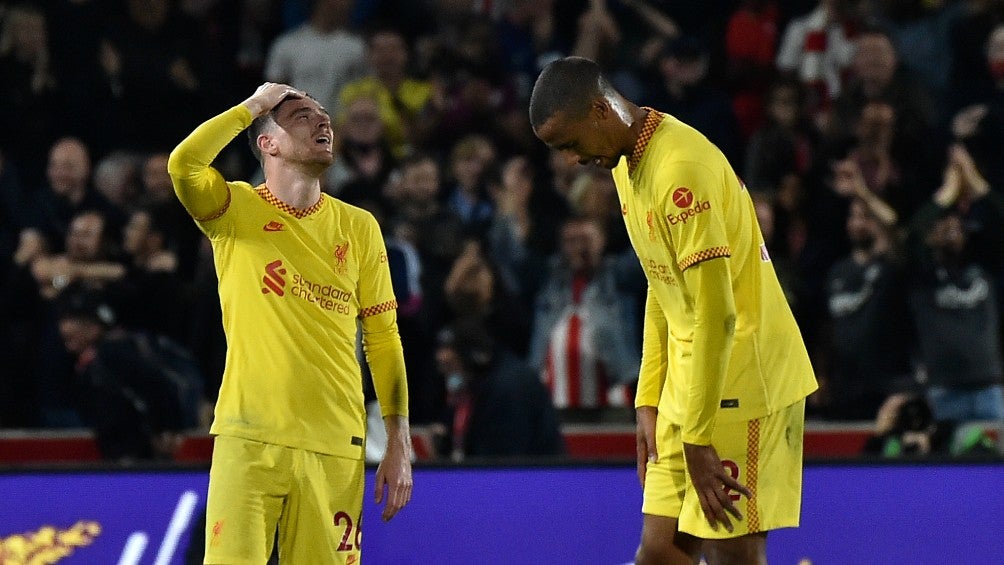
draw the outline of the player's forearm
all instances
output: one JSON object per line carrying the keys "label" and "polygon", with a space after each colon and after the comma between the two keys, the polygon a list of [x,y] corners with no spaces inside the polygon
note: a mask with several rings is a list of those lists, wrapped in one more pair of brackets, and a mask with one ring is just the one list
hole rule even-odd
{"label": "player's forearm", "polygon": [[635,407],[646,406],[658,406],[665,380],[668,367],[668,325],[661,307],[650,287],[647,296],[643,335],[642,356],[635,402]]}
{"label": "player's forearm", "polygon": [[253,118],[250,110],[243,104],[234,107],[214,117],[200,125],[173,150],[168,161],[168,170],[172,179],[177,196],[182,203],[195,218],[203,218],[211,216],[227,206],[230,197],[229,190],[224,179],[210,164],[225,147],[238,135],[251,124]]}
{"label": "player's forearm", "polygon": [[403,349],[397,327],[395,311],[390,311],[363,319],[363,339],[364,349],[382,414],[386,421],[390,416],[400,416],[406,419],[408,415],[408,392]]}
{"label": "player's forearm", "polygon": [[385,428],[388,440],[388,448],[395,446],[399,446],[405,449],[405,453],[410,455],[411,441],[409,422],[407,416],[399,415],[390,415],[383,418]]}
{"label": "player's forearm", "polygon": [[692,370],[688,387],[682,431],[682,442],[699,445],[709,445],[721,399],[734,339],[736,313],[727,259],[718,257],[696,265],[684,271],[685,281],[690,288],[700,289],[695,295],[695,324],[693,337]]}

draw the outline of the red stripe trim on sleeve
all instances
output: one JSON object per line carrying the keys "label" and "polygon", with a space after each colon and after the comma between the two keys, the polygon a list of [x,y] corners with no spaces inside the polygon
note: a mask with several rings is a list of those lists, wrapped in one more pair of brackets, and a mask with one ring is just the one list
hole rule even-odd
{"label": "red stripe trim on sleeve", "polygon": [[383,303],[361,309],[358,316],[360,318],[364,318],[380,314],[386,312],[394,310],[399,306],[396,300],[392,300]]}
{"label": "red stripe trim on sleeve", "polygon": [[730,257],[731,254],[729,246],[720,246],[711,248],[689,255],[679,262],[679,267],[682,271],[696,264],[710,259],[722,257]]}
{"label": "red stripe trim on sleeve", "polygon": [[232,193],[229,184],[226,185],[227,192],[225,202],[219,210],[206,216],[198,217],[194,217],[195,220],[199,222],[207,222],[220,218],[228,209],[232,200]]}

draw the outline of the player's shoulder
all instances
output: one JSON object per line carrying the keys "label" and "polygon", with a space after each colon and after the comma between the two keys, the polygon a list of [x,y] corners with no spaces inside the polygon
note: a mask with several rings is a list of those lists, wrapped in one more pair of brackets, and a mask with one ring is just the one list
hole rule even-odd
{"label": "player's shoulder", "polygon": [[370,211],[352,204],[346,202],[323,192],[322,196],[326,201],[326,205],[330,205],[335,212],[341,222],[345,222],[353,226],[360,227],[371,227],[378,226],[378,222]]}
{"label": "player's shoulder", "polygon": [[245,201],[252,201],[263,200],[259,193],[259,187],[256,187],[245,181],[237,180],[228,180],[226,183],[229,190],[231,200],[240,202]]}

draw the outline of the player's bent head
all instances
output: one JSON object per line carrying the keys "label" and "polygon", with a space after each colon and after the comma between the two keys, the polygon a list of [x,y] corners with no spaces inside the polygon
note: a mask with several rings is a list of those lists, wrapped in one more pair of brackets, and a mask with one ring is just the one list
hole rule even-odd
{"label": "player's bent head", "polygon": [[529,110],[531,125],[536,133],[545,123],[560,112],[565,118],[577,119],[587,115],[594,100],[609,96],[615,91],[603,75],[598,65],[591,60],[581,57],[566,57],[548,64],[542,71],[535,82],[530,100]]}

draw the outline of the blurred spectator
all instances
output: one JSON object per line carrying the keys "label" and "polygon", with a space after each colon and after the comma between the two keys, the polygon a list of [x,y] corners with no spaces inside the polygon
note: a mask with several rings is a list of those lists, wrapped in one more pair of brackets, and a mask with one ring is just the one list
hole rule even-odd
{"label": "blurred spectator", "polygon": [[[115,329],[115,313],[99,293],[73,288],[61,300],[59,306],[59,331],[66,348],[75,358],[75,378],[76,400],[85,423],[94,429],[102,456],[107,459],[123,460],[154,457],[170,458],[177,443],[178,433],[197,424],[202,384],[195,371],[173,370],[164,356],[171,343]],[[178,350],[172,353],[184,359],[186,352]]]}
{"label": "blurred spectator", "polygon": [[568,202],[554,191],[539,188],[540,184],[534,175],[533,167],[526,156],[516,155],[502,165],[501,176],[490,191],[496,213],[488,232],[488,239],[492,256],[498,263],[508,283],[522,298],[527,307],[531,307],[535,296],[545,277],[545,263],[554,248],[554,226],[561,224],[568,213]]}
{"label": "blurred spectator", "polygon": [[513,0],[502,5],[502,13],[497,19],[495,25],[495,34],[498,39],[500,50],[504,55],[501,61],[505,69],[514,79],[518,96],[522,99],[528,99],[533,81],[546,62],[557,54],[554,38],[554,0]]}
{"label": "blurred spectator", "polygon": [[120,211],[126,213],[130,212],[139,204],[140,188],[139,182],[138,159],[133,155],[124,151],[115,151],[98,161],[93,171],[93,184],[96,190],[114,207]]}
{"label": "blurred spectator", "polygon": [[30,375],[32,388],[38,393],[29,396],[37,398],[39,421],[43,426],[72,427],[80,425],[73,401],[72,387],[67,378],[73,365],[61,345],[57,329],[54,305],[63,292],[73,283],[86,288],[102,288],[124,276],[124,266],[110,259],[109,250],[114,242],[109,239],[104,216],[98,211],[84,210],[72,218],[65,242],[65,253],[50,254],[45,241],[37,230],[27,229],[22,234],[21,245],[13,257],[16,268],[12,271],[7,290],[17,297],[18,303],[10,308],[14,314],[9,322],[13,329],[26,332],[17,339],[30,347],[20,361],[26,364],[26,374]]}
{"label": "blurred spectator", "polygon": [[440,332],[435,356],[439,370],[445,376],[447,403],[451,411],[447,435],[449,457],[456,461],[473,458],[556,456],[563,452],[563,444],[557,416],[544,387],[536,376],[516,355],[500,346],[483,325],[473,321],[461,321]]}
{"label": "blurred spectator", "polygon": [[952,60],[951,31],[963,16],[966,9],[965,2],[945,0],[883,0],[883,24],[888,27],[900,54],[904,66],[912,71],[932,98],[933,108],[939,121],[945,117],[944,104],[947,98]]}
{"label": "blurred spectator", "polygon": [[84,210],[75,215],[71,221],[65,240],[65,252],[49,256],[38,256],[31,264],[31,272],[39,287],[41,295],[47,299],[54,299],[70,284],[76,282],[91,288],[101,288],[111,282],[120,280],[125,274],[125,267],[113,258],[113,253],[116,243],[109,234],[107,220],[101,212],[96,210]]}
{"label": "blurred spectator", "polygon": [[909,72],[900,63],[898,52],[892,39],[887,32],[878,28],[871,28],[862,31],[854,40],[853,73],[835,102],[832,116],[824,130],[828,132],[831,139],[840,140],[849,138],[853,132],[852,128],[868,102],[880,102],[890,104],[894,111],[898,145],[904,147],[904,154],[916,155],[918,159],[926,158],[933,115],[930,96]]}
{"label": "blurred spectator", "polygon": [[518,98],[515,84],[511,76],[504,72],[498,47],[490,21],[474,19],[467,21],[460,27],[455,41],[446,42],[442,37],[431,60],[430,77],[435,92],[432,99],[439,121],[435,136],[426,140],[428,149],[446,154],[455,142],[469,134],[482,134],[493,140],[501,154],[529,153],[538,148],[532,134],[523,101]]}
{"label": "blurred spectator", "polygon": [[575,43],[571,50],[570,55],[580,56],[596,61],[602,66],[607,67],[616,62],[614,56],[622,39],[622,33],[620,27],[608,8],[606,0],[597,0],[589,2],[589,6],[578,18],[578,31]]}
{"label": "blurred spectator", "polygon": [[750,190],[778,196],[783,202],[786,209],[793,209],[798,200],[803,177],[808,174],[816,157],[817,135],[806,112],[805,90],[801,83],[793,79],[781,79],[772,84],[767,93],[766,124],[753,134],[747,147],[743,179]]}
{"label": "blurred spectator", "polygon": [[119,233],[124,222],[123,214],[110,204],[105,197],[92,188],[90,183],[91,175],[91,162],[88,148],[77,138],[64,138],[55,142],[50,150],[47,170],[48,190],[40,191],[36,205],[38,212],[38,226],[49,240],[53,249],[59,249],[66,237],[71,219],[83,210],[96,210],[101,212],[113,239]]}
{"label": "blurred spectator", "polygon": [[554,405],[568,417],[599,419],[607,406],[628,406],[632,397],[627,386],[637,379],[641,358],[639,322],[636,318],[639,298],[644,288],[644,277],[633,254],[613,256],[605,254],[605,233],[594,220],[573,217],[561,227],[560,253],[551,259],[546,280],[536,297],[529,358],[530,366],[537,371],[548,388]]}
{"label": "blurred spectator", "polygon": [[342,200],[351,204],[360,205],[369,202],[387,208],[387,202],[382,193],[397,163],[386,138],[377,100],[371,96],[361,95],[346,103],[337,125],[339,140],[337,159],[328,172],[329,190]]}
{"label": "blurred spectator", "polygon": [[831,104],[841,93],[847,72],[850,68],[855,49],[852,41],[857,23],[853,0],[820,0],[814,10],[808,14],[794,19],[788,23],[777,55],[777,69],[795,76],[807,87],[809,94],[808,112],[814,119],[829,110]]}
{"label": "blurred spectator", "polygon": [[989,258],[973,254],[966,244],[968,238],[959,208],[982,206],[985,212],[982,220],[999,228],[1004,222],[1004,198],[992,191],[960,147],[954,150],[944,177],[944,183],[932,199],[916,216],[913,227],[917,268],[910,295],[912,309],[918,331],[921,357],[927,375],[928,397],[937,419],[959,421],[1004,419],[1004,388],[1002,382],[1001,340],[997,293],[992,279],[981,264]]}
{"label": "blurred spectator", "polygon": [[193,276],[201,242],[205,238],[175,195],[167,167],[169,154],[165,152],[156,152],[148,155],[143,161],[141,178],[144,205],[150,208],[159,218],[158,223],[162,225],[171,251],[177,256],[180,273],[188,279]]}
{"label": "blurred spectator", "polygon": [[430,298],[438,307],[443,304],[434,298],[438,296],[447,272],[451,267],[453,260],[460,252],[463,227],[459,218],[440,203],[441,177],[439,164],[429,155],[418,154],[404,160],[399,167],[398,178],[390,180],[387,187],[388,199],[392,207],[397,213],[395,235],[417,247],[422,260],[424,276],[423,286],[429,293]]}
{"label": "blurred spectator", "polygon": [[753,133],[764,124],[765,95],[775,72],[774,63],[776,53],[779,17],[777,2],[770,0],[743,0],[728,21],[725,38],[728,83],[732,98],[733,111],[737,119],[742,140],[747,141]]}
{"label": "blurred spectator", "polygon": [[956,103],[961,109],[952,117],[951,128],[953,137],[957,140],[965,143],[974,158],[984,171],[993,186],[1004,186],[1004,161],[1000,160],[1001,142],[1004,137],[1004,22],[994,27],[987,41],[983,68],[979,74],[980,80],[970,80],[970,85],[977,85],[958,97]]}
{"label": "blurred spectator", "polygon": [[361,96],[373,97],[378,103],[380,117],[384,125],[384,135],[396,158],[401,158],[412,151],[416,142],[425,140],[435,130],[436,118],[431,102],[432,88],[429,82],[411,77],[408,72],[409,54],[408,46],[403,35],[391,27],[377,27],[367,35],[366,54],[370,71],[368,76],[349,82],[338,92],[340,107],[345,107],[350,101]]}
{"label": "blurred spectator", "polygon": [[454,262],[443,284],[445,302],[452,319],[472,319],[483,323],[489,328],[494,338],[515,354],[525,359],[529,338],[529,315],[521,301],[517,300],[513,290],[507,286],[480,240],[470,238],[463,241],[462,251]]}
{"label": "blurred spectator", "polygon": [[36,171],[41,171],[44,160],[44,148],[53,141],[58,123],[58,83],[50,51],[47,18],[41,10],[29,3],[11,6],[3,16],[0,32],[0,76],[4,77],[0,84],[0,126],[5,136],[0,145],[0,151],[23,166],[26,180],[33,184],[39,182]]}
{"label": "blurred spectator", "polygon": [[180,275],[177,256],[170,248],[170,235],[159,208],[148,207],[135,210],[130,216],[123,233],[123,250],[129,259],[124,276],[115,285],[109,300],[119,315],[119,324],[128,329],[166,335],[179,342],[187,339],[189,307],[185,302],[189,290]]}
{"label": "blurred spectator", "polygon": [[860,198],[852,202],[847,220],[847,232],[853,248],[851,255],[833,266],[828,277],[828,309],[830,317],[828,359],[815,363],[821,384],[820,399],[824,407],[824,414],[831,419],[863,420],[872,418],[887,397],[912,383],[909,355],[912,331],[906,309],[902,268],[892,255],[893,243],[889,228],[881,222]]}
{"label": "blurred spectator", "polygon": [[109,27],[100,46],[100,59],[104,72],[111,82],[121,116],[122,139],[120,145],[135,150],[153,150],[172,145],[186,134],[197,122],[204,96],[203,79],[197,75],[192,61],[199,55],[192,33],[195,26],[180,15],[169,0],[128,0],[126,16]]}
{"label": "blurred spectator", "polygon": [[[852,164],[856,167],[865,188],[878,196],[889,205],[899,218],[909,218],[930,193],[927,184],[918,170],[919,165],[902,145],[897,145],[900,122],[894,106],[881,101],[871,101],[864,104],[854,123],[854,133],[855,141],[845,159],[837,164],[835,169],[839,180],[841,173]],[[838,195],[847,186],[838,184]]]}
{"label": "blurred spectator", "polygon": [[796,260],[801,250],[790,238],[786,239],[776,231],[777,222],[774,201],[762,193],[751,193],[757,220],[773,267],[784,292],[786,300],[800,326],[803,336],[815,334],[813,329],[805,318],[806,312],[807,289],[801,275],[799,266]]}
{"label": "blurred spectator", "polygon": [[569,190],[568,198],[570,213],[594,220],[602,227],[606,236],[606,246],[609,252],[616,254],[627,250],[630,244],[624,224],[620,207],[612,177],[607,171],[599,168],[592,167],[579,170]]}
{"label": "blurred spectator", "polygon": [[304,91],[317,100],[334,116],[339,110],[339,95],[345,85],[362,73],[365,65],[365,46],[362,40],[348,28],[349,16],[355,4],[355,0],[315,0],[309,21],[277,37],[269,50],[264,75],[268,81],[289,84]]}
{"label": "blurred spectator", "polygon": [[647,104],[666,112],[697,129],[711,141],[733,162],[742,162],[738,158],[741,154],[738,128],[731,100],[725,92],[711,85],[708,80],[710,55],[706,47],[695,38],[681,37],[671,41],[657,62],[658,71],[655,84],[651,85],[651,91],[646,98]]}
{"label": "blurred spectator", "polygon": [[475,135],[463,138],[454,145],[450,160],[450,178],[452,189],[448,190],[446,203],[448,208],[464,223],[467,228],[477,232],[484,232],[494,212],[492,203],[488,196],[486,187],[487,171],[493,167],[496,158],[495,149],[491,142],[483,136]]}

